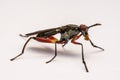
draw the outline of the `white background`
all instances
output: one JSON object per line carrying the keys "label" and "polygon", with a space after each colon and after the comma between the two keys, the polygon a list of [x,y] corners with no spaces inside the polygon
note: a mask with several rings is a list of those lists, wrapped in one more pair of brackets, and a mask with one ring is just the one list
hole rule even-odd
{"label": "white background", "polygon": [[[118,0],[0,0],[0,56],[0,80],[120,80],[120,50],[120,35],[119,37],[120,31],[120,1]],[[95,23],[102,23],[102,26],[93,28],[90,29],[89,33],[92,40],[96,45],[103,47],[106,51],[101,51],[98,49],[92,47],[89,42],[85,41],[84,42],[82,37],[79,41],[78,39],[78,41],[83,43],[84,45],[85,59],[87,63],[89,69],[89,73],[86,73],[81,58],[81,47],[78,45],[74,45],[70,43],[66,45],[64,49],[62,49],[61,45],[58,45],[58,55],[53,62],[49,63],[50,64],[45,64],[45,60],[46,61],[53,57],[54,53],[54,44],[49,44],[39,43],[33,40],[29,43],[25,51],[25,54],[20,57],[14,61],[12,62],[8,60],[20,53],[23,45],[27,39],[26,38],[22,38],[18,36],[20,33],[24,34],[30,32],[43,29],[52,28],[68,24],[73,24],[71,23],[79,25],[82,24],[91,25]]]}

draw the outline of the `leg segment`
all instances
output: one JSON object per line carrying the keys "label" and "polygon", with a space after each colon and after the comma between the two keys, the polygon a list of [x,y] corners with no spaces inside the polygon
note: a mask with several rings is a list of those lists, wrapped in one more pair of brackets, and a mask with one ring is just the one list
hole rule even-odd
{"label": "leg segment", "polygon": [[63,47],[69,42],[67,41],[66,40],[62,46]]}
{"label": "leg segment", "polygon": [[92,46],[96,48],[98,48],[104,51],[104,49],[98,46],[94,45],[92,41],[90,40],[89,40]]}
{"label": "leg segment", "polygon": [[49,63],[53,60],[54,60],[57,55],[57,46],[55,42],[55,55],[48,61],[45,63]]}
{"label": "leg segment", "polygon": [[85,61],[84,56],[83,44],[75,41],[76,40],[81,36],[77,36],[73,38],[71,42],[74,44],[76,44],[81,45],[82,51],[82,61],[85,67],[87,73],[88,72],[89,72]]}
{"label": "leg segment", "polygon": [[54,57],[50,59],[50,60],[45,63],[47,63],[51,62],[57,55],[57,42],[58,44],[62,44],[64,43],[57,41],[59,40],[52,36],[48,38],[36,37],[30,37],[26,42],[23,47],[22,52],[18,55],[11,59],[10,58],[11,61],[15,60],[15,59],[23,54],[26,46],[28,42],[32,39],[36,40],[40,42],[51,43],[55,43],[55,53]]}
{"label": "leg segment", "polygon": [[75,44],[81,45],[82,49],[82,61],[85,67],[87,73],[88,72],[89,72],[85,61],[84,56],[83,44],[81,43],[75,42],[71,42]]}
{"label": "leg segment", "polygon": [[55,43],[55,55],[48,61],[45,63],[49,63],[54,60],[57,55],[57,43],[60,44],[62,44],[62,42],[59,42],[57,38],[56,40],[56,38],[52,36],[48,38],[42,38],[38,37],[34,38],[36,40],[41,42],[54,43]]}
{"label": "leg segment", "polygon": [[28,42],[32,39],[34,38],[32,37],[30,37],[26,42],[23,47],[22,52],[18,55],[11,59],[10,58],[11,61],[15,60],[15,59],[23,54],[26,46]]}

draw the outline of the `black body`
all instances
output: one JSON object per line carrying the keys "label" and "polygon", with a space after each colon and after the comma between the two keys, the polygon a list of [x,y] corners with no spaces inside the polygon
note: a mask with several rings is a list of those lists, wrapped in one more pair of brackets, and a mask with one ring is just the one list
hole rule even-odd
{"label": "black body", "polygon": [[47,38],[53,35],[60,33],[61,35],[61,37],[59,41],[62,41],[67,43],[71,38],[74,38],[72,37],[78,35],[81,31],[81,30],[78,25],[73,24],[69,24],[67,25],[56,28],[49,29],[45,30],[38,31],[26,34],[25,35],[26,37],[29,36],[37,34],[36,38],[37,37],[42,37]]}

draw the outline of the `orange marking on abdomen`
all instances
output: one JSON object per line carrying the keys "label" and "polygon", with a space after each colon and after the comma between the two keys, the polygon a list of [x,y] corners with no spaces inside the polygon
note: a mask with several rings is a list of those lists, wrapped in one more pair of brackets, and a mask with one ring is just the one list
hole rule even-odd
{"label": "orange marking on abdomen", "polygon": [[53,37],[46,38],[36,37],[35,37],[34,39],[40,42],[51,43],[55,43],[55,42],[59,43],[57,44],[63,44],[65,42],[57,42],[57,41],[59,40]]}
{"label": "orange marking on abdomen", "polygon": [[34,39],[40,42],[52,43],[52,41],[50,39],[37,37]]}

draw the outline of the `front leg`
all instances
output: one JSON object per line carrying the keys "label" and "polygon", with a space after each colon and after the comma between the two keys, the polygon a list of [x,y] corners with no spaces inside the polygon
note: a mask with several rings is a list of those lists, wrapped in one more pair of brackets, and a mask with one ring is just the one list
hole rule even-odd
{"label": "front leg", "polygon": [[104,49],[98,46],[94,45],[94,43],[89,39],[90,42],[93,47],[98,48],[104,51]]}
{"label": "front leg", "polygon": [[84,58],[84,55],[83,44],[75,41],[80,38],[81,34],[79,35],[74,37],[71,41],[73,44],[81,45],[82,51],[82,61],[85,67],[87,73],[88,71],[89,73],[86,62]]}

